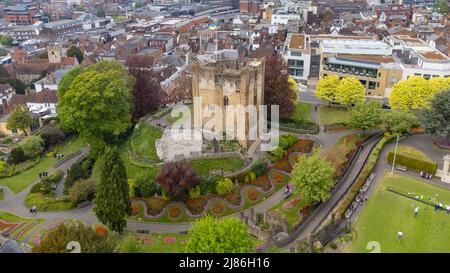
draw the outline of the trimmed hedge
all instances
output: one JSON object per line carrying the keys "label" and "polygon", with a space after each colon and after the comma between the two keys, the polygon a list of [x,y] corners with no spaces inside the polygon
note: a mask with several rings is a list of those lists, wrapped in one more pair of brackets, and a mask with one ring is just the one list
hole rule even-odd
{"label": "trimmed hedge", "polygon": [[[437,163],[422,159],[399,153],[397,153],[395,162],[397,166],[398,165],[404,166],[410,169],[412,169],[416,171],[424,171],[432,174],[433,176],[436,172],[438,167]],[[394,151],[390,151],[387,158],[389,164],[392,164],[394,155]]]}
{"label": "trimmed hedge", "polygon": [[428,200],[422,199],[418,199],[413,196],[412,196],[409,194],[407,192],[392,188],[393,187],[387,187],[387,190],[394,193],[398,194],[410,199],[420,202],[433,207],[437,204]]}

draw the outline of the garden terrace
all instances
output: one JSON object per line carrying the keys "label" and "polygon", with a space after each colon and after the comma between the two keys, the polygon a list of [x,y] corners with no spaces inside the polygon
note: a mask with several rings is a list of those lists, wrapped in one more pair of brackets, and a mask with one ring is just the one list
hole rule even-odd
{"label": "garden terrace", "polygon": [[43,223],[46,219],[39,219],[23,218],[7,212],[0,211],[0,232],[5,232],[5,231],[9,233],[11,238],[19,241],[23,241],[26,237]]}

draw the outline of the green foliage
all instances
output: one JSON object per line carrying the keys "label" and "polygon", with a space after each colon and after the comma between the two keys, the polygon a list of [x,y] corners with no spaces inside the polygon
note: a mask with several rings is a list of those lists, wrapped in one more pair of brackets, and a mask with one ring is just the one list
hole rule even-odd
{"label": "green foliage", "polygon": [[202,195],[206,195],[207,194],[211,191],[215,190],[216,185],[216,181],[220,180],[215,176],[209,176],[207,177],[202,177],[200,180],[200,182],[199,187]]}
{"label": "green foliage", "polygon": [[294,185],[294,191],[298,193],[304,198],[308,198],[313,201],[326,201],[330,196],[330,192],[334,185],[333,177],[335,170],[333,166],[324,159],[320,157],[319,153],[315,153],[313,156],[301,156],[297,164],[295,164],[292,174],[292,182]]}
{"label": "green foliage", "polygon": [[195,186],[194,188],[190,189],[188,194],[191,199],[195,199],[200,197],[201,196],[201,192],[200,187],[199,185]]}
{"label": "green foliage", "polygon": [[17,146],[12,149],[10,154],[9,161],[12,164],[17,164],[22,162],[26,160],[26,157],[23,150],[20,146]]}
{"label": "green foliage", "polygon": [[290,148],[298,141],[298,137],[294,135],[289,134],[287,135],[282,135],[279,139],[279,146],[284,150],[286,150]]}
{"label": "green foliage", "polygon": [[144,3],[139,0],[136,0],[134,3],[134,8],[136,9],[144,7]]}
{"label": "green foliage", "polygon": [[[438,167],[437,163],[422,159],[410,156],[405,154],[397,153],[397,154],[395,158],[395,165],[400,165],[416,171],[424,171],[430,173],[434,175],[436,172]],[[390,164],[392,164],[394,155],[394,151],[390,151],[387,159]]]}
{"label": "green foliage", "polygon": [[224,196],[232,192],[234,186],[232,181],[228,178],[224,178],[216,183],[216,193],[219,195]]}
{"label": "green foliage", "polygon": [[72,164],[69,170],[69,173],[66,178],[64,182],[64,194],[68,194],[70,189],[75,183],[77,181],[81,179],[86,179],[90,176],[88,171],[81,166],[80,163],[76,162],[77,163]]}
{"label": "green foliage", "polygon": [[420,117],[421,124],[425,128],[427,132],[432,134],[433,136],[441,138],[445,140],[448,145],[450,145],[450,90],[438,93],[434,98],[431,103],[431,107],[423,111]]}
{"label": "green foliage", "polygon": [[354,108],[350,109],[350,114],[351,116],[348,122],[349,125],[354,128],[359,128],[364,130],[371,129],[378,129],[382,122],[381,117],[383,111],[380,105],[377,101],[367,101],[369,102],[358,104]]}
{"label": "green foliage", "polygon": [[57,127],[55,126],[48,126],[44,128],[40,134],[40,135],[44,142],[44,146],[47,148],[54,145],[58,144],[64,141],[65,139],[65,135],[63,131]]}
{"label": "green foliage", "polygon": [[357,78],[353,77],[346,77],[341,80],[338,85],[335,98],[337,102],[348,105],[355,104],[355,105],[365,102],[365,88]]}
{"label": "green foliage", "polygon": [[80,244],[82,253],[113,253],[117,243],[114,239],[110,237],[108,233],[101,235],[91,228],[81,224],[76,224],[66,225],[62,224],[56,228],[46,233],[46,234],[41,240],[40,244],[34,246],[32,250],[35,253],[68,253],[72,250],[67,249],[68,242],[75,241]]}
{"label": "green foliage", "polygon": [[216,219],[211,216],[207,216],[193,222],[192,227],[189,231],[189,238],[186,247],[186,253],[246,253],[251,252],[252,244],[251,238],[247,231],[247,227],[239,219],[231,218]]}
{"label": "green foliage", "polygon": [[262,160],[258,160],[252,165],[251,170],[257,177],[262,175],[267,171],[268,165],[266,161]]}
{"label": "green foliage", "polygon": [[9,35],[1,35],[0,38],[0,43],[5,46],[11,46],[13,41],[13,37]]}
{"label": "green foliage", "polygon": [[440,13],[445,16],[447,16],[449,8],[448,7],[448,1],[446,0],[437,0],[433,5],[433,11]]}
{"label": "green foliage", "polygon": [[71,46],[67,51],[66,55],[69,57],[76,57],[77,60],[80,65],[84,58],[83,54],[80,49],[74,46]]}
{"label": "green foliage", "polygon": [[155,183],[154,179],[151,175],[147,174],[142,174],[137,177],[136,177],[134,186],[135,196],[138,197],[148,197],[154,195],[158,192],[158,188],[156,183]]}
{"label": "green foliage", "polygon": [[430,88],[431,84],[427,80],[420,76],[410,76],[407,80],[403,80],[398,82],[393,86],[392,91],[389,96],[389,102],[392,109],[401,110],[414,110],[426,108],[429,106],[429,103],[434,94],[433,90]]}
{"label": "green foliage", "polygon": [[77,204],[81,202],[94,199],[96,187],[96,183],[95,180],[91,179],[86,179],[88,180],[82,180],[77,182],[70,188],[69,193],[69,198],[73,203]]}
{"label": "green foliage", "polygon": [[40,136],[33,135],[26,138],[20,143],[20,147],[21,147],[26,157],[31,158],[33,158],[39,155],[43,152],[44,148],[44,142]]}
{"label": "green foliage", "polygon": [[277,148],[273,150],[268,152],[268,153],[270,156],[272,162],[280,161],[282,158],[286,156],[286,152],[282,147],[278,146]]}
{"label": "green foliage", "polygon": [[119,252],[122,253],[140,253],[144,252],[144,248],[142,244],[137,240],[135,236],[131,235],[129,235],[120,243],[119,248]]}
{"label": "green foliage", "polygon": [[322,99],[330,102],[334,99],[335,99],[338,86],[340,81],[339,76],[335,75],[329,75],[329,76],[322,78],[318,83],[315,94],[318,99]]}
{"label": "green foliage", "polygon": [[63,175],[63,171],[61,170],[56,170],[47,177],[42,178],[41,181],[52,184],[52,183],[56,183],[60,181]]}
{"label": "green foliage", "polygon": [[[78,71],[78,75],[74,77],[72,81],[59,89],[58,96],[59,103],[57,108],[60,120],[61,127],[66,130],[73,130],[79,133],[80,136],[88,140],[92,148],[101,150],[104,145],[114,143],[118,140],[119,135],[126,132],[131,124],[131,92],[134,82],[133,78],[129,75],[126,69],[121,63],[114,61],[101,61],[82,71]],[[69,78],[74,76],[72,73]],[[69,86],[67,90],[63,89]]]}
{"label": "green foliage", "polygon": [[131,211],[131,201],[129,197],[129,193],[126,170],[123,162],[117,150],[117,149],[107,146],[101,159],[100,160],[100,180],[97,186],[97,189],[95,203],[96,204],[95,213],[100,222],[108,226],[112,230],[121,233],[127,225],[127,221],[126,220]]}
{"label": "green foliage", "polygon": [[3,173],[5,170],[7,166],[7,162],[6,162],[2,160],[0,160],[0,174],[4,174]]}
{"label": "green foliage", "polygon": [[105,11],[103,7],[99,7],[97,10],[96,15],[99,17],[104,18],[106,15]]}
{"label": "green foliage", "polygon": [[408,133],[413,127],[419,123],[417,116],[413,113],[409,111],[395,110],[385,111],[382,116],[382,119],[386,129],[390,132],[394,134],[400,134],[402,135]]}
{"label": "green foliage", "polygon": [[29,129],[30,127],[33,123],[33,119],[30,113],[27,108],[22,106],[17,106],[14,110],[10,117],[8,118],[7,122],[6,127],[9,131],[14,129],[23,131],[26,136],[27,134],[26,129]]}

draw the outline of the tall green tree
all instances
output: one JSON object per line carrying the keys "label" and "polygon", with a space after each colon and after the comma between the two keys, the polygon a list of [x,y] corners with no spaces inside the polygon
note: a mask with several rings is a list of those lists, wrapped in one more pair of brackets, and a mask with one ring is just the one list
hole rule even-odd
{"label": "tall green tree", "polygon": [[324,159],[320,157],[318,153],[311,156],[301,156],[299,161],[295,165],[292,174],[292,182],[294,185],[294,192],[300,194],[302,197],[312,201],[325,201],[330,197],[330,193],[334,185],[333,177],[335,170],[333,166]]}
{"label": "tall green tree", "polygon": [[131,90],[134,84],[134,79],[128,73],[125,67],[117,61],[102,61],[91,66],[85,70],[76,68],[76,70],[63,78],[62,85],[58,91],[58,95],[59,103],[57,109],[60,119],[61,127],[66,130],[71,130],[75,131],[88,140],[94,150],[101,150],[107,144],[111,144],[116,142],[119,135],[127,131],[131,124]]}
{"label": "tall green tree", "polygon": [[108,146],[105,149],[104,154],[100,160],[100,179],[97,188],[95,199],[95,213],[100,222],[108,226],[112,230],[122,233],[127,224],[127,217],[131,211],[131,201],[129,195],[127,176],[124,164],[116,148]]}
{"label": "tall green tree", "polygon": [[445,17],[448,13],[448,9],[449,11],[448,5],[448,1],[446,0],[437,0],[433,5],[433,11],[443,14]]}
{"label": "tall green tree", "polygon": [[78,47],[72,46],[67,50],[67,53],[66,53],[68,57],[76,57],[77,60],[80,65],[84,58],[83,52],[82,54],[81,50]]}
{"label": "tall green tree", "polygon": [[380,103],[374,100],[363,103],[357,104],[354,108],[350,109],[350,118],[348,122],[351,127],[356,128],[362,129],[364,134],[366,129],[377,129],[381,125],[382,119],[382,109]]}
{"label": "tall green tree", "polygon": [[402,135],[407,133],[411,130],[413,126],[418,125],[419,121],[416,115],[410,111],[394,110],[389,111],[385,111],[382,116],[383,123],[385,127],[385,129],[394,134],[398,134]]}
{"label": "tall green tree", "polygon": [[330,107],[330,103],[335,99],[338,86],[340,81],[339,76],[335,75],[330,75],[321,79],[318,83],[315,94],[318,99],[320,99],[328,101]]}
{"label": "tall green tree", "polygon": [[3,45],[7,46],[11,46],[13,41],[13,37],[9,35],[1,35],[0,38],[0,43]]}
{"label": "tall green tree", "polygon": [[97,8],[97,10],[96,14],[98,17],[102,17],[102,18],[106,17],[106,13],[103,7],[101,7],[101,6]]}
{"label": "tall green tree", "polygon": [[436,94],[434,98],[431,103],[431,107],[423,111],[420,117],[421,124],[426,130],[434,136],[440,138],[444,140],[446,146],[450,146],[450,89]]}
{"label": "tall green tree", "polygon": [[363,103],[365,99],[365,88],[357,78],[353,77],[348,77],[341,79],[338,85],[336,93],[336,99],[339,103],[349,105]]}
{"label": "tall green tree", "polygon": [[9,130],[20,130],[26,135],[27,135],[27,131],[26,130],[30,128],[34,121],[30,113],[26,107],[22,106],[17,106],[14,110],[10,117],[9,117],[7,121],[6,128]]}
{"label": "tall green tree", "polygon": [[429,106],[430,99],[433,97],[433,93],[430,87],[430,83],[422,77],[418,76],[413,76],[405,80],[399,81],[393,86],[392,91],[389,96],[389,102],[392,109],[407,110],[416,110],[425,108]]}
{"label": "tall green tree", "polygon": [[186,246],[186,253],[247,253],[251,251],[252,245],[251,236],[248,234],[246,225],[238,219],[234,218],[230,218],[216,219],[211,216],[206,216],[193,222],[192,227],[189,231],[189,239]]}

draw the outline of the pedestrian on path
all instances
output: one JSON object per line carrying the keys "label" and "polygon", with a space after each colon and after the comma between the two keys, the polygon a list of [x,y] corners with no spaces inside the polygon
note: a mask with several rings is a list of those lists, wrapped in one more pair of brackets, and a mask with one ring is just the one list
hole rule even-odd
{"label": "pedestrian on path", "polygon": [[416,216],[417,218],[419,211],[419,207],[416,207],[414,211],[415,218]]}
{"label": "pedestrian on path", "polygon": [[404,234],[402,231],[398,231],[397,235],[398,233],[398,241],[399,241],[403,238]]}

